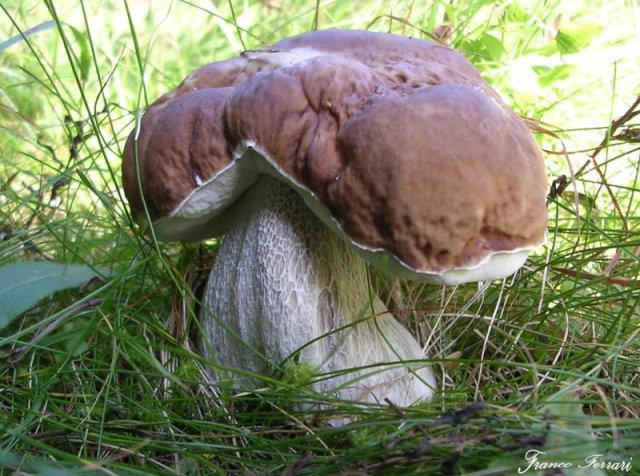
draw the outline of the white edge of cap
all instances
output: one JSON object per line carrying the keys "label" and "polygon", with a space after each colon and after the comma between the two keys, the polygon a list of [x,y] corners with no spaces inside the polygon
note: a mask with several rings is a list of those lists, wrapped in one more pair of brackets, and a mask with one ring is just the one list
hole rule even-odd
{"label": "white edge of cap", "polygon": [[286,182],[302,197],[306,205],[318,216],[320,220],[347,243],[351,245],[361,257],[381,270],[401,278],[437,284],[454,285],[463,283],[501,279],[513,274],[522,267],[534,246],[492,253],[475,266],[457,268],[438,273],[416,270],[385,249],[368,247],[353,241],[345,232],[326,206],[321,202],[315,194],[286,175],[267,152],[252,141],[244,141],[234,152],[232,162],[191,192],[176,208],[170,215],[154,222],[153,226],[156,237],[163,241],[197,241],[223,234],[225,225],[233,217],[226,215],[241,194],[255,182],[260,175],[267,174]]}

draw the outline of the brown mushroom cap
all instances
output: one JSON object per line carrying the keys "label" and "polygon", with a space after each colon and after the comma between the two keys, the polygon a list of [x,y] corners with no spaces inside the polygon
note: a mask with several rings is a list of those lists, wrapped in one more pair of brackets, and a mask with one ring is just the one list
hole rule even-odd
{"label": "brown mushroom cap", "polygon": [[450,282],[486,278],[486,272],[472,272],[494,258],[526,253],[543,242],[546,229],[546,177],[540,150],[525,124],[508,108],[468,61],[451,49],[422,40],[365,31],[331,30],[310,33],[281,41],[264,50],[244,53],[239,57],[207,65],[193,72],[176,90],[159,98],[146,112],[137,131],[132,132],[124,150],[123,185],[134,215],[144,221],[143,197],[158,238],[166,240],[198,240],[224,232],[234,200],[264,172],[275,175],[292,185],[316,214],[372,262],[404,277],[431,279],[462,272],[467,277],[440,280]]}

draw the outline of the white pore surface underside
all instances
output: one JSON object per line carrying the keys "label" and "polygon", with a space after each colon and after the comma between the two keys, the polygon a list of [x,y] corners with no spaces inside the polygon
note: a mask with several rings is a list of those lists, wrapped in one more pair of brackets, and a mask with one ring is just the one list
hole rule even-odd
{"label": "white pore surface underside", "polygon": [[[432,396],[434,381],[430,367],[424,362],[418,362],[424,355],[419,343],[387,310],[375,293],[369,288],[366,264],[357,253],[319,220],[289,185],[268,176],[261,176],[239,200],[233,211],[235,219],[228,227],[205,291],[201,316],[204,330],[203,348],[205,355],[220,364],[262,375],[273,375],[275,367],[286,368],[297,360],[312,364],[319,372],[313,385],[316,390],[348,400],[383,403],[385,398],[402,407]],[[235,382],[250,385],[260,385],[256,379],[234,377]],[[415,361],[404,364],[398,361]]]}
{"label": "white pore surface underside", "polygon": [[436,284],[453,285],[472,282],[501,279],[515,273],[525,262],[532,247],[493,253],[474,266],[436,272],[425,270],[415,270],[387,250],[368,247],[352,240],[345,232],[326,206],[309,189],[296,183],[281,170],[267,152],[249,140],[236,150],[234,161],[191,193],[169,217],[156,221],[153,226],[158,239],[165,241],[198,241],[209,237],[223,235],[236,218],[237,212],[234,203],[243,192],[251,187],[258,178],[264,175],[275,177],[297,192],[307,206],[324,224],[368,262],[385,272],[392,274],[400,278],[421,281]]}

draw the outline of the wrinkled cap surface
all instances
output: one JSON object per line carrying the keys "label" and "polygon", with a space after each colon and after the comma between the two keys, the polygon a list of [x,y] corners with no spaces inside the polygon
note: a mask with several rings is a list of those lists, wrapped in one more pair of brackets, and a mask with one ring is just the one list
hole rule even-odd
{"label": "wrinkled cap surface", "polygon": [[206,65],[193,73],[174,91],[163,96],[147,109],[137,129],[130,134],[124,153],[123,184],[134,215],[145,222],[143,199],[158,237],[164,240],[197,240],[223,233],[226,223],[233,219],[232,202],[264,172],[279,177],[297,190],[313,212],[375,264],[391,263],[403,278],[413,275],[436,276],[458,270],[473,270],[495,257],[526,253],[543,242],[546,228],[546,178],[541,153],[528,128],[486,83],[467,60],[449,48],[418,39],[364,31],[330,30],[310,33],[280,41],[267,49],[247,52],[235,58]]}

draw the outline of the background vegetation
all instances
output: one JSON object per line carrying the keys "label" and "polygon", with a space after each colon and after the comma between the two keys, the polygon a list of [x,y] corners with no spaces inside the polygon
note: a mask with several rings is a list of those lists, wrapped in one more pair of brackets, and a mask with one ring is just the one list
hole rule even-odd
{"label": "background vegetation", "polygon": [[[57,270],[50,270],[49,290],[68,287],[14,317],[16,268],[0,267],[2,310],[0,317],[0,468],[23,473],[344,474],[516,474],[530,448],[547,452],[546,461],[582,461],[586,455],[605,454],[602,461],[631,463],[640,472],[640,318],[638,314],[639,186],[640,6],[636,0],[416,1],[194,0],[77,1],[3,0],[0,4],[0,265],[21,262],[80,264],[86,284],[57,281]],[[120,188],[120,159],[125,139],[143,108],[198,66],[314,28],[369,28],[427,38],[433,33],[467,55],[521,116],[527,117],[545,151],[551,189],[548,244],[514,277],[501,282],[446,288],[410,284],[379,276],[379,287],[396,313],[424,342],[438,375],[440,389],[432,402],[411,408],[357,406],[311,393],[296,374],[264,380],[264,388],[240,394],[207,383],[202,359],[195,352],[193,303],[217,247],[214,240],[199,247],[152,243],[133,228]],[[354,417],[351,424],[334,429],[325,422],[340,415]],[[323,410],[298,411],[300,401],[331,404]],[[566,474],[621,474],[605,468]]]}

